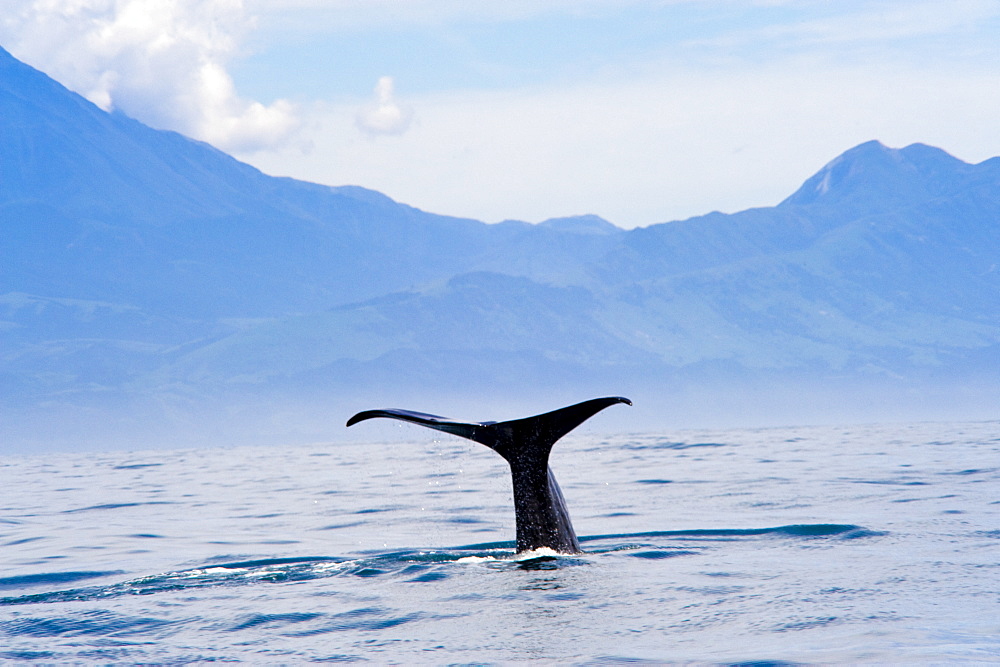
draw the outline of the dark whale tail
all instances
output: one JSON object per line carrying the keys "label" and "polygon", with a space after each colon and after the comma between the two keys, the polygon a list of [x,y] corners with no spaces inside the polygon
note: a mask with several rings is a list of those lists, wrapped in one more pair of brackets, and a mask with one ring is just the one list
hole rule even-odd
{"label": "dark whale tail", "polygon": [[515,509],[518,552],[547,547],[561,553],[577,553],[580,548],[560,489],[548,464],[549,454],[555,442],[601,410],[619,403],[632,404],[629,399],[620,396],[594,399],[532,417],[502,422],[467,423],[423,413],[394,409],[362,411],[349,419],[347,427],[367,419],[382,417],[407,421],[472,440],[490,447],[504,458],[511,468]]}

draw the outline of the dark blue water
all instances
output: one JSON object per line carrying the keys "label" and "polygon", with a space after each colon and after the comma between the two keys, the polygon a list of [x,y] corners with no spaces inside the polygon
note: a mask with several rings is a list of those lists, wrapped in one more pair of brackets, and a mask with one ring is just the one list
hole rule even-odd
{"label": "dark blue water", "polygon": [[411,442],[65,455],[3,459],[0,465],[0,660],[45,662],[362,661],[409,663],[502,663],[533,659],[575,664],[654,661],[741,662],[1000,662],[1000,422],[711,431],[619,436],[571,435],[558,444],[552,461],[586,553],[573,556],[540,553],[514,558],[512,501],[504,461],[481,446],[456,439],[428,440],[416,427],[400,426]]}

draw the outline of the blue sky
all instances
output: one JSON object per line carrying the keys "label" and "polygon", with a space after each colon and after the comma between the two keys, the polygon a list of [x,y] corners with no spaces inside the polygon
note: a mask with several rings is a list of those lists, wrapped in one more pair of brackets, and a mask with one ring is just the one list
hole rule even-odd
{"label": "blue sky", "polygon": [[492,221],[595,213],[627,228],[707,213],[776,204],[836,154],[871,138],[896,147],[915,142],[931,143],[973,163],[1000,154],[1000,2],[993,0],[780,1],[666,0],[509,0],[505,3],[449,0],[0,0],[0,42],[12,53],[106,108],[116,107],[145,122],[206,140],[270,173],[331,184],[362,184],[425,210]]}

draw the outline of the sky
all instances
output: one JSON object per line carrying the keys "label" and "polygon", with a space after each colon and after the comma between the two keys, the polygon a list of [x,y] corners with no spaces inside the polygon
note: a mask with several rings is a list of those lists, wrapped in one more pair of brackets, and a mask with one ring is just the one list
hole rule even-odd
{"label": "sky", "polygon": [[0,0],[0,46],[106,109],[117,109],[150,125],[201,139],[269,173],[333,185],[362,185],[427,211],[494,222],[510,218],[529,221],[591,213],[628,229],[708,213],[775,205],[839,153],[873,138],[895,148],[919,142],[935,145],[970,163],[1000,155],[1000,0],[616,0],[66,0]]}

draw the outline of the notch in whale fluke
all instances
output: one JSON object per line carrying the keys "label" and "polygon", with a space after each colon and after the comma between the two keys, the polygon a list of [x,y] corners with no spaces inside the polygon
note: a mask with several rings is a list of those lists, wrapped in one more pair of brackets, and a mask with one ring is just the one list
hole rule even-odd
{"label": "notch in whale fluke", "polygon": [[392,418],[417,424],[479,442],[499,453],[510,464],[514,495],[518,552],[547,547],[559,552],[574,553],[581,551],[560,490],[548,465],[549,454],[555,442],[601,410],[619,403],[632,404],[629,399],[622,397],[604,397],[583,402],[536,416],[501,422],[461,422],[436,415],[397,409],[383,409],[363,411],[349,418],[347,426],[372,418]]}

